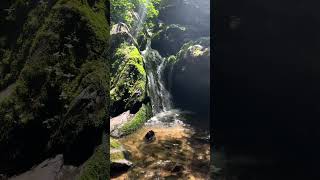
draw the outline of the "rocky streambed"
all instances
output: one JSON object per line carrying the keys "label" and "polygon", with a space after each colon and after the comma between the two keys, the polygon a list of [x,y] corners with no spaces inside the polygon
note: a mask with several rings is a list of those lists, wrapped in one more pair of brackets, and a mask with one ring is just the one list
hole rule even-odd
{"label": "rocky streambed", "polygon": [[[210,144],[205,134],[195,130],[188,126],[183,124],[175,124],[170,126],[158,125],[146,125],[134,133],[125,137],[118,139],[121,144],[129,153],[127,158],[134,164],[124,173],[111,172],[111,179],[123,180],[128,179],[195,179],[199,180],[204,179],[210,179],[208,171],[210,164]],[[145,134],[151,130],[155,132],[155,140],[147,144],[144,139]]]}

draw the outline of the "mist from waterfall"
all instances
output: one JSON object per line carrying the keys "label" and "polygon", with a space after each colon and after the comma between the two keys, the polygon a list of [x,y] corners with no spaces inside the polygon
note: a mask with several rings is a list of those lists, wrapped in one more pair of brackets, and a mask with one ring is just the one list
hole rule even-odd
{"label": "mist from waterfall", "polygon": [[143,3],[140,3],[138,8],[138,12],[136,16],[137,21],[136,22],[133,27],[134,27],[133,30],[134,28],[133,34],[132,32],[134,38],[138,38],[136,37],[138,36],[140,31],[141,31],[146,20],[146,18],[148,11],[147,6],[149,2],[149,0],[147,0]]}

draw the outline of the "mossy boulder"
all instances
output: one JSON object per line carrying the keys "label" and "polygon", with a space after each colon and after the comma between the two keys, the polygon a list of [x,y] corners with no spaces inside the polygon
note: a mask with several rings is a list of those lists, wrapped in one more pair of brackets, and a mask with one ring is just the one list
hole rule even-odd
{"label": "mossy boulder", "polygon": [[161,55],[162,56],[167,56],[176,54],[180,49],[182,46],[188,39],[187,37],[188,33],[185,27],[182,26],[177,24],[172,24],[170,25],[165,25],[155,34],[154,35],[152,39],[151,46],[154,49],[158,50],[158,51]]}
{"label": "mossy boulder", "polygon": [[129,159],[130,154],[131,153],[124,149],[124,148],[118,140],[111,138],[110,139],[110,165],[111,175],[114,175],[128,170],[133,164]]}
{"label": "mossy boulder", "polygon": [[123,135],[127,135],[132,133],[142,127],[146,121],[150,118],[151,118],[152,114],[151,107],[150,103],[146,104],[143,104],[141,108],[139,110],[135,115],[132,120],[129,121],[123,125],[120,129],[120,133],[123,137]]}
{"label": "mossy boulder", "polygon": [[109,61],[103,57],[109,44],[109,29],[106,16],[106,1],[99,1],[57,0],[40,6],[32,2],[27,12],[28,15],[24,22],[25,26],[17,33],[17,37],[12,46],[4,46],[6,58],[1,60],[2,70],[8,70],[8,72],[2,71],[0,77],[5,79],[7,75],[18,71],[10,83],[14,83],[14,87],[9,95],[0,102],[0,174],[15,174],[29,168],[36,163],[40,162],[47,157],[57,153],[63,153],[66,161],[75,165],[80,164],[90,157],[95,146],[101,143],[101,135],[108,116],[107,106],[109,87]]}
{"label": "mossy boulder", "polygon": [[143,126],[146,121],[152,116],[152,112],[150,103],[146,104],[142,104],[142,106],[136,114],[135,114],[122,124],[116,127],[110,134],[112,137],[116,137],[117,138],[131,134]]}
{"label": "mossy boulder", "polygon": [[111,101],[111,106],[110,110],[111,116],[115,116],[127,110],[131,110],[131,113],[136,113],[139,109],[144,101],[146,97],[147,80],[146,73],[144,67],[143,58],[138,49],[134,46],[129,45],[124,43],[117,49],[113,58],[111,69],[112,74],[111,83],[111,89],[110,93]]}
{"label": "mossy boulder", "polygon": [[101,145],[97,147],[97,148],[91,157],[85,162],[81,168],[80,172],[76,179],[79,180],[94,180],[92,179],[99,180],[103,180],[110,179],[110,163],[109,158],[110,158],[108,149],[109,145],[109,141],[108,143],[104,143]]}

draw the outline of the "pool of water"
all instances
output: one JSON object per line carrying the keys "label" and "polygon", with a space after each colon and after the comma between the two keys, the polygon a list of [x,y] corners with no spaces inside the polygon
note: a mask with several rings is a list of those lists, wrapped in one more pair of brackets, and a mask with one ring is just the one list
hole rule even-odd
{"label": "pool of water", "polygon": [[[200,131],[197,131],[190,127],[183,124],[176,124],[169,126],[154,125],[147,125],[140,129],[135,133],[121,139],[120,140],[124,147],[132,153],[130,158],[134,165],[128,172],[117,177],[112,177],[112,179],[124,180],[125,179],[156,179],[160,180],[173,179],[193,179],[202,180],[210,179],[209,166],[210,168],[210,144],[207,138],[207,134]],[[155,141],[146,144],[143,139],[145,134],[150,130],[154,130],[156,137]]]}

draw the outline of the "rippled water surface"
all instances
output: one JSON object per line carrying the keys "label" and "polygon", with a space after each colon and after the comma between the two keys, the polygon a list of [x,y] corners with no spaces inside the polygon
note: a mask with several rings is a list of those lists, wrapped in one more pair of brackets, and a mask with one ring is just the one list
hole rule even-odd
{"label": "rippled water surface", "polygon": [[[119,177],[114,177],[114,179],[190,179],[209,179],[210,145],[205,138],[205,134],[202,134],[193,130],[187,126],[180,124],[170,126],[152,125],[146,126],[135,133],[120,140],[123,144],[131,153],[131,159],[135,165],[125,174]],[[145,143],[143,139],[144,135],[150,130],[153,130],[156,135],[156,140],[151,143]]]}

